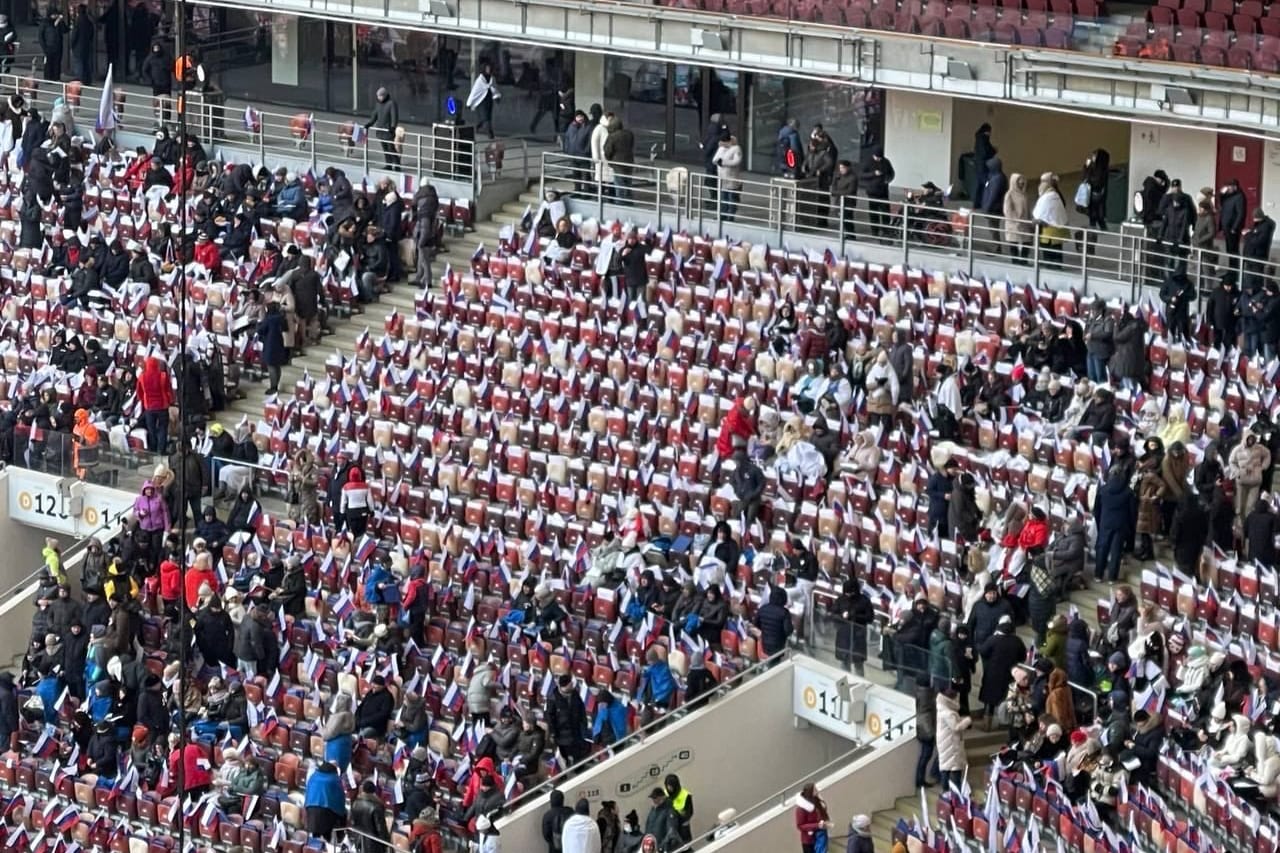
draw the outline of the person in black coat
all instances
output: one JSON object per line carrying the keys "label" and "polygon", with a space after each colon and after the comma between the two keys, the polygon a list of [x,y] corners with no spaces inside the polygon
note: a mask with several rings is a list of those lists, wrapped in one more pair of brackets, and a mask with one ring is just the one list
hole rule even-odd
{"label": "person in black coat", "polygon": [[559,678],[557,687],[548,698],[546,709],[546,721],[549,732],[565,762],[567,767],[586,757],[589,747],[584,738],[588,719],[584,703],[574,686],[572,674],[564,673]]}
{"label": "person in black coat", "polygon": [[0,673],[0,749],[9,750],[13,734],[19,730],[19,706],[17,690],[12,673],[5,671]]}
{"label": "person in black coat", "polygon": [[234,624],[223,608],[221,600],[215,596],[195,615],[194,637],[197,647],[208,664],[213,665],[220,663],[233,668],[236,664],[236,657],[234,653]]}
{"label": "person in black coat", "polygon": [[1219,284],[1210,294],[1207,314],[1213,333],[1213,345],[1217,348],[1227,348],[1235,344],[1238,332],[1240,313],[1240,294],[1236,284],[1236,272],[1228,270],[1222,273]]}
{"label": "person in black coat", "polygon": [[975,132],[973,154],[976,173],[976,186],[979,199],[985,187],[990,173],[988,164],[991,159],[995,157],[998,151],[991,141],[992,126],[984,121]]}
{"label": "person in black coat", "polygon": [[999,586],[994,582],[989,582],[984,587],[983,596],[974,605],[970,612],[969,625],[972,643],[975,648],[981,648],[995,632],[1002,619],[1014,617],[1011,603],[1000,594]]}
{"label": "person in black coat", "polygon": [[925,594],[921,592],[917,594],[911,609],[893,632],[892,652],[897,671],[895,689],[902,689],[907,677],[915,677],[927,671],[930,636],[937,625],[939,617],[939,611],[929,603]]}
{"label": "person in black coat", "polygon": [[269,385],[266,394],[278,393],[281,369],[288,360],[288,351],[284,344],[285,320],[279,309],[279,302],[268,302],[266,315],[257,326],[256,333],[262,344],[261,361],[267,368]]}
{"label": "person in black coat", "polygon": [[929,476],[926,487],[929,502],[928,517],[928,528],[930,532],[936,531],[941,538],[950,538],[949,507],[955,484],[955,479],[959,469],[958,463],[953,459],[947,459],[940,471],[936,470]]}
{"label": "person in black coat", "polygon": [[874,619],[873,605],[863,590],[861,582],[855,578],[847,578],[844,583],[841,596],[832,604],[831,612],[840,620],[837,625],[836,644],[836,655],[847,669],[851,666],[858,675],[862,675],[867,653],[866,628]]}
{"label": "person in black coat", "polygon": [[1101,582],[1105,575],[1110,582],[1116,581],[1124,543],[1132,536],[1136,522],[1135,498],[1124,471],[1114,469],[1098,492],[1095,500],[1094,513],[1098,529],[1098,538],[1096,550],[1095,580]]}
{"label": "person in black coat", "polygon": [[143,688],[138,695],[136,723],[148,728],[149,744],[153,744],[162,738],[166,738],[169,730],[170,715],[167,707],[166,692],[160,678],[153,674],[148,674],[144,679]]}
{"label": "person in black coat", "polygon": [[1172,341],[1180,341],[1187,339],[1190,334],[1190,309],[1197,299],[1196,287],[1187,274],[1185,260],[1178,262],[1174,270],[1167,275],[1160,289],[1160,298],[1166,308],[1167,325]]}
{"label": "person in black coat", "polygon": [[1198,496],[1188,492],[1174,511],[1171,535],[1175,564],[1183,571],[1195,577],[1199,569],[1201,552],[1209,537],[1211,529],[1211,521],[1208,507],[1204,500],[1204,496]]}
{"label": "person in black coat", "polygon": [[88,742],[87,755],[87,769],[97,775],[100,780],[114,779],[118,772],[118,749],[112,723],[106,719],[97,724]]}
{"label": "person in black coat", "polygon": [[1226,252],[1230,255],[1239,255],[1241,235],[1244,229],[1246,216],[1246,198],[1237,179],[1232,178],[1222,192],[1220,198],[1220,209],[1219,224],[1224,236]]}
{"label": "person in black coat", "polygon": [[760,639],[761,651],[765,657],[770,657],[784,650],[794,629],[790,612],[787,607],[787,595],[785,588],[771,587],[767,604],[758,609],[754,623],[756,636]]}
{"label": "person in black coat", "polygon": [[633,229],[627,236],[626,240],[620,251],[628,304],[644,301],[646,287],[648,282],[648,274],[646,264],[647,245],[639,240],[637,232]]}
{"label": "person in black coat", "polygon": [[559,789],[553,789],[549,795],[550,806],[547,811],[543,813],[541,823],[541,834],[547,846],[548,853],[560,853],[561,847],[561,840],[564,824],[573,813],[573,810],[565,805],[565,796]]}
{"label": "person in black coat", "polygon": [[1015,636],[1012,617],[1002,617],[995,633],[977,648],[983,662],[983,676],[979,696],[989,718],[997,705],[1005,699],[1012,681],[1014,668],[1025,660],[1026,648],[1022,640]]}
{"label": "person in black coat", "polygon": [[65,36],[69,29],[65,16],[59,11],[52,9],[52,13],[46,16],[41,25],[39,32],[39,43],[45,58],[44,80],[60,83],[61,78]]}
{"label": "person in black coat", "polygon": [[1244,521],[1244,559],[1255,561],[1270,569],[1276,565],[1276,533],[1280,533],[1280,519],[1267,501],[1258,501]]}
{"label": "person in black coat", "polygon": [[388,725],[394,712],[394,697],[386,688],[384,678],[380,675],[375,675],[372,681],[372,687],[358,705],[355,714],[355,728],[358,733],[371,732],[360,736],[365,737],[371,736],[380,738],[385,736]]}
{"label": "person in black coat", "polygon": [[1255,283],[1261,284],[1268,274],[1269,264],[1267,263],[1275,233],[1276,223],[1259,207],[1253,214],[1251,227],[1243,236],[1243,254],[1248,260],[1245,265],[1245,288]]}
{"label": "person in black coat", "polygon": [[895,177],[895,172],[891,162],[884,155],[882,149],[877,147],[863,169],[860,182],[869,200],[868,207],[871,212],[872,234],[876,237],[888,236],[888,207],[889,188]]}
{"label": "person in black coat", "polygon": [[81,3],[77,8],[77,15],[71,31],[72,75],[86,85],[93,85],[95,69],[94,57],[96,46],[96,34],[95,23],[89,14],[87,4]]}
{"label": "person in black coat", "polygon": [[1130,739],[1124,742],[1123,746],[1130,751],[1140,762],[1139,768],[1130,775],[1132,780],[1150,785],[1154,777],[1157,761],[1164,742],[1165,733],[1161,717],[1152,718],[1144,709],[1134,713],[1134,728]]}

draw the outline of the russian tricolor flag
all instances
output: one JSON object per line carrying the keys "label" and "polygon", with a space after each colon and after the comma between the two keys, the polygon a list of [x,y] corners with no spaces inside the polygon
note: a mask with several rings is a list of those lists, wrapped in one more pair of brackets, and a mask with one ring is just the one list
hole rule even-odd
{"label": "russian tricolor flag", "polygon": [[353,555],[356,562],[362,564],[368,561],[376,551],[378,542],[366,533],[362,538]]}

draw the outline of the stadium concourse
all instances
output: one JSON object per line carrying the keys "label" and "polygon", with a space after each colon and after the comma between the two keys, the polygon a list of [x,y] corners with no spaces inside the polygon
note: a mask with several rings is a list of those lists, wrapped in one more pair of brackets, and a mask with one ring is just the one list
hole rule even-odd
{"label": "stadium concourse", "polygon": [[[797,847],[984,849],[990,835],[1027,850],[1058,834],[1067,849],[1274,849],[1278,756],[1270,695],[1280,672],[1272,483],[1277,366],[1270,320],[1280,305],[1267,265],[1251,260],[1239,288],[1230,268],[1186,330],[1176,323],[1181,271],[1170,269],[1165,310],[961,273],[860,261],[860,245],[802,252],[740,242],[727,221],[717,237],[648,228],[631,200],[662,189],[621,181],[604,217],[582,202],[605,192],[584,163],[476,224],[470,199],[440,200],[428,183],[326,170],[313,176],[212,160],[197,139],[183,152],[162,137],[150,152],[102,153],[35,119],[11,96],[0,116],[23,142],[24,172],[9,172],[0,247],[8,408],[0,428],[5,463],[100,480],[125,460],[146,460],[130,527],[67,571],[51,546],[22,671],[0,677],[2,817],[10,849],[174,849],[180,831],[195,849],[300,850],[323,838],[375,849],[499,848],[504,815],[565,781],[581,761],[606,761],[636,729],[688,713],[714,714],[718,687],[797,643],[914,695],[921,754],[915,789],[891,812],[870,816],[809,789],[796,799]],[[733,816],[700,814],[677,780],[646,814],[618,814],[599,801],[549,807],[549,849],[672,852],[732,830]],[[889,227],[886,207],[853,224]],[[923,237],[900,215],[903,243]]]}

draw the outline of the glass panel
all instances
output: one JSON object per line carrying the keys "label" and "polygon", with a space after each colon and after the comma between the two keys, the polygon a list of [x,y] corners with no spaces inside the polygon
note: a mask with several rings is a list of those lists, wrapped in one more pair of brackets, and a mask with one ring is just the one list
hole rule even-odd
{"label": "glass panel", "polygon": [[393,28],[361,25],[356,28],[356,47],[360,100],[355,111],[361,113],[372,108],[377,90],[386,87],[396,101],[402,122],[428,124],[443,119],[445,96],[436,68],[442,60],[456,64],[459,40],[441,38],[433,34]]}
{"label": "glass panel", "polygon": [[802,138],[806,138],[814,124],[822,124],[835,143],[840,157],[857,163],[869,156],[871,150],[882,142],[884,122],[884,96],[882,90],[782,77],[759,75],[753,78],[752,116],[753,140],[751,169],[760,172],[776,172],[776,142],[778,130],[788,118],[797,118]]}
{"label": "glass panel", "polygon": [[[248,99],[258,103],[271,103],[305,106],[313,109],[325,100],[325,22],[291,15],[251,13],[236,9],[227,9],[223,40],[211,71],[217,73],[222,88],[231,97]],[[301,45],[317,45],[320,49],[304,50]]]}
{"label": "glass panel", "polygon": [[558,108],[557,92],[571,80],[573,56],[571,52],[544,47],[493,42],[478,42],[476,46],[476,73],[485,61],[492,67],[501,96],[493,111],[495,131],[499,136],[534,136],[549,140],[555,132]]}
{"label": "glass panel", "polygon": [[[635,137],[635,151],[638,159],[647,158],[652,147],[656,145],[660,155],[665,154],[667,98],[667,63],[627,58],[605,57],[604,109],[621,116],[626,126],[633,130]],[[590,104],[578,103],[578,109],[589,109]]]}

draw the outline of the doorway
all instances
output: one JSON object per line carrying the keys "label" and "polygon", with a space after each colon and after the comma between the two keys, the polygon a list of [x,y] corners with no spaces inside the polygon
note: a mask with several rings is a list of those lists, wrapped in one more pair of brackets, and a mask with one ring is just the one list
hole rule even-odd
{"label": "doorway", "polygon": [[1233,179],[1238,181],[1246,199],[1246,221],[1261,204],[1261,194],[1264,148],[1262,140],[1231,134],[1219,133],[1217,139],[1216,187],[1221,188]]}

